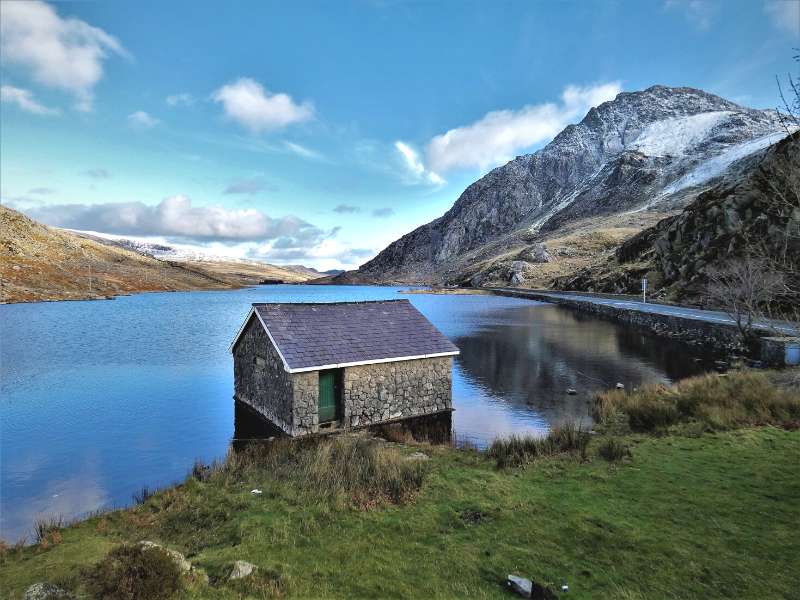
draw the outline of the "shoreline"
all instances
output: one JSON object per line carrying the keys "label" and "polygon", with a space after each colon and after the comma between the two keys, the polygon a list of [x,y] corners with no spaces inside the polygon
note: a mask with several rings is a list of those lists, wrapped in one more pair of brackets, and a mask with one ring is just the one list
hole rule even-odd
{"label": "shoreline", "polygon": [[[38,539],[28,546],[0,545],[0,574],[11,597],[21,597],[31,585],[45,582],[79,595],[87,592],[85,576],[116,548],[135,547],[145,540],[180,556],[185,569],[176,598],[234,598],[254,594],[267,579],[281,597],[382,597],[389,588],[402,597],[449,597],[470,594],[503,599],[507,574],[529,577],[556,592],[566,581],[572,598],[643,596],[665,588],[684,598],[723,598],[729,595],[782,597],[794,589],[793,570],[785,561],[798,550],[787,547],[800,514],[792,489],[800,493],[800,479],[795,466],[800,458],[800,392],[796,379],[799,371],[700,376],[674,384],[671,395],[653,396],[661,388],[652,385],[637,392],[611,390],[600,394],[592,407],[598,421],[592,433],[566,427],[544,438],[497,441],[486,450],[450,445],[433,445],[387,434],[385,441],[363,433],[321,437],[291,449],[296,442],[263,443],[211,465],[196,464],[181,483],[141,495],[133,506],[94,514],[70,524],[44,518],[37,523]],[[676,413],[670,425],[663,425],[660,401],[679,402],[682,393],[702,403],[691,420]],[[237,559],[256,565],[256,574],[237,584],[228,578]],[[335,459],[334,447],[367,471],[393,465],[362,479]],[[784,407],[780,417],[763,422],[753,397]],[[715,596],[693,573],[698,568],[714,581]],[[745,421],[726,405],[728,397],[747,412]],[[759,485],[741,486],[741,481],[755,478]],[[700,538],[707,552],[695,553]],[[648,579],[641,579],[643,565],[648,565]]]}

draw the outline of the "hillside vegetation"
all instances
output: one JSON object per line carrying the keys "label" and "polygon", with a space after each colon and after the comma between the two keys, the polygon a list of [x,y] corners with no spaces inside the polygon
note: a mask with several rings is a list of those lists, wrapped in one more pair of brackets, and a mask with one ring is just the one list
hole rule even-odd
{"label": "hillside vegetation", "polygon": [[176,291],[206,289],[228,289],[259,283],[265,279],[289,282],[302,282],[311,278],[311,273],[252,262],[180,262],[159,260],[111,241],[45,226],[8,207],[0,206],[0,303],[54,300],[100,298],[146,291]]}

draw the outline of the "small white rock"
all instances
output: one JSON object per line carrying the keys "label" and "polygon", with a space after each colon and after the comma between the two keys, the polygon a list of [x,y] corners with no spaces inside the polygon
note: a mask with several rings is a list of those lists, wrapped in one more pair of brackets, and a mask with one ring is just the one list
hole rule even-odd
{"label": "small white rock", "polygon": [[619,390],[625,389],[624,383],[618,382],[615,387]]}
{"label": "small white rock", "polygon": [[260,495],[263,493],[262,490],[258,489],[253,489],[252,491],[251,489],[251,494],[256,495]]}
{"label": "small white rock", "polygon": [[532,592],[532,581],[528,579],[512,575],[509,574],[507,580],[508,585],[510,589],[525,598],[531,598]]}
{"label": "small white rock", "polygon": [[576,395],[577,393],[577,391],[576,390],[572,388],[568,388],[566,392],[569,395]]}
{"label": "small white rock", "polygon": [[235,561],[233,569],[229,578],[231,580],[241,579],[246,577],[252,574],[257,568],[255,564],[240,560]]}

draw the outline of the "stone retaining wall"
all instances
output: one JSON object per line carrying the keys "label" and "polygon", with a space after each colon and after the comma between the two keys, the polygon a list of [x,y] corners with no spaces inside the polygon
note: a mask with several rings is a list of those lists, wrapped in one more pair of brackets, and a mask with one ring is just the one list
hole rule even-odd
{"label": "stone retaining wall", "polygon": [[[525,298],[564,306],[612,320],[632,325],[657,335],[680,340],[691,344],[707,346],[728,353],[740,353],[745,351],[741,346],[739,331],[734,324],[707,321],[674,315],[644,312],[628,308],[596,303],[576,298],[568,298],[545,293],[496,289],[492,292],[498,295]],[[778,338],[762,338],[761,347],[757,348],[752,357],[763,361],[766,366],[785,366],[786,362],[780,362],[786,341],[779,343],[773,341],[768,344],[765,340],[774,340]],[[787,341],[792,338],[780,338]]]}

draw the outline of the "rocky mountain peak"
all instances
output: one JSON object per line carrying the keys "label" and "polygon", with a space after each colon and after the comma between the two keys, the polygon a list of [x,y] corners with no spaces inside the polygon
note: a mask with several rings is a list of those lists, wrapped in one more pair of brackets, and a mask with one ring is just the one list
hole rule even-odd
{"label": "rocky mountain peak", "polygon": [[775,112],[750,109],[699,89],[656,85],[641,91],[624,92],[590,110],[579,123],[568,126],[547,145],[534,153],[521,156],[493,170],[468,187],[445,215],[401,238],[357,271],[366,279],[438,282],[457,279],[467,270],[467,254],[509,236],[530,235],[556,230],[577,219],[645,209],[671,211],[684,207],[698,192],[717,182],[733,163],[776,142],[786,134]]}

